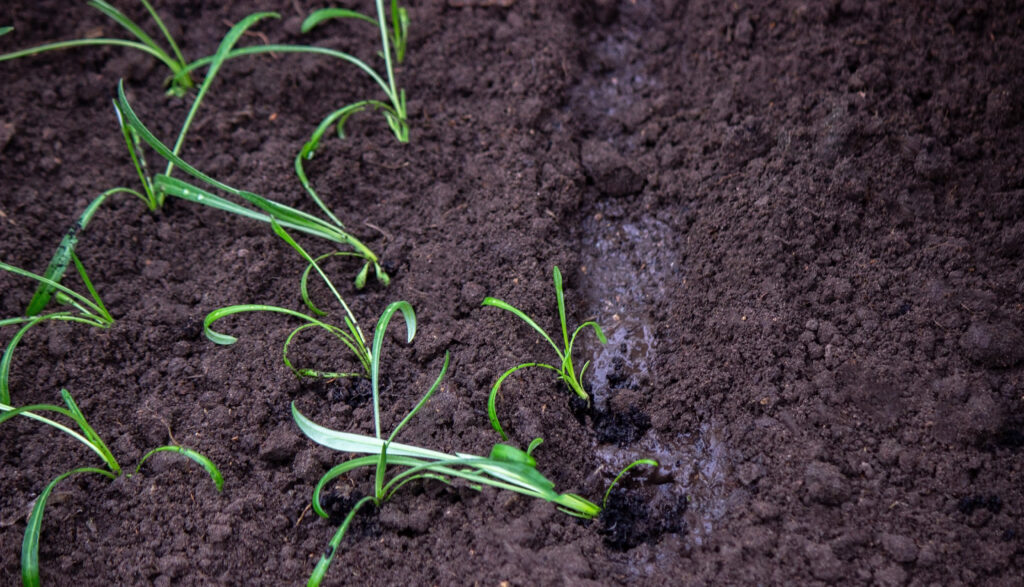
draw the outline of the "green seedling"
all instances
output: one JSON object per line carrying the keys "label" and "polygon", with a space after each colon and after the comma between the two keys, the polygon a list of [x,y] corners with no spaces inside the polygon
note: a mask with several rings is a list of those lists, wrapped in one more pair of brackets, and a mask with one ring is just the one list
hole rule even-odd
{"label": "green seedling", "polygon": [[[464,453],[448,454],[415,446],[394,442],[397,435],[424,406],[441,384],[449,365],[449,355],[446,351],[440,374],[417,404],[394,428],[385,440],[381,433],[379,391],[379,372],[382,342],[389,323],[395,313],[401,312],[406,322],[408,343],[414,339],[416,328],[415,312],[408,302],[400,301],[390,304],[377,323],[372,346],[372,390],[375,436],[370,436],[333,430],[319,425],[305,416],[292,404],[293,418],[304,434],[316,443],[342,452],[368,455],[353,458],[330,469],[320,480],[314,490],[312,505],[317,514],[325,518],[330,517],[320,504],[320,495],[327,484],[348,472],[363,468],[371,468],[375,471],[373,493],[360,499],[347,514],[315,568],[308,582],[310,586],[320,585],[344,536],[356,514],[369,504],[379,507],[405,485],[416,480],[432,480],[450,484],[457,479],[468,482],[470,487],[481,490],[485,485],[552,502],[562,512],[582,518],[593,518],[601,512],[602,507],[576,494],[555,492],[553,484],[536,469],[536,460],[531,454],[543,441],[537,437],[525,451],[506,444],[495,444],[487,458]],[[626,470],[641,464],[657,464],[654,460],[645,459],[631,464],[616,477],[611,486],[619,481]]]}
{"label": "green seedling", "polygon": [[[169,32],[165,24],[148,0],[140,1],[168,43],[170,51],[166,50],[137,24],[116,8],[103,0],[92,0],[86,3],[105,15],[134,36],[136,40],[129,40],[118,38],[89,38],[50,43],[0,55],[0,62],[62,49],[92,46],[118,46],[138,50],[154,57],[170,69],[168,94],[181,97],[190,89],[194,87],[194,83],[186,71],[187,64],[178,45]],[[11,32],[13,27],[0,27],[0,36]]]}
{"label": "green seedling", "polygon": [[[137,170],[148,193],[169,195],[248,218],[265,222],[276,222],[283,227],[319,237],[352,248],[351,256],[359,258],[363,261],[363,266],[356,279],[357,288],[364,287],[371,266],[380,282],[387,285],[389,280],[375,253],[359,240],[346,231],[345,227],[317,197],[317,204],[328,213],[329,221],[308,213],[273,201],[248,191],[236,189],[205,174],[185,161],[173,150],[156,138],[137,116],[127,99],[122,81],[119,85],[116,105],[119,121],[126,132],[126,142]],[[258,211],[166,174],[160,174],[149,178],[139,146],[144,143],[179,169],[210,186],[241,199],[256,207]]]}
{"label": "green seedling", "polygon": [[[349,56],[348,60],[365,72],[380,85],[390,103],[372,99],[360,101],[343,107],[328,115],[320,125],[326,128],[336,123],[338,135],[344,138],[344,125],[350,116],[370,108],[381,110],[390,128],[400,142],[407,142],[409,129],[407,121],[406,97],[403,89],[398,89],[395,81],[393,59],[400,63],[404,60],[409,21],[408,14],[405,8],[399,6],[397,0],[391,0],[390,11],[392,24],[390,30],[386,21],[383,0],[376,0],[377,23],[379,27],[382,46],[381,54],[385,63],[387,82],[368,65],[357,58]],[[315,11],[303,22],[301,30],[306,33],[328,20],[343,18],[374,22],[372,18],[354,11],[335,8],[328,8]],[[303,148],[305,158],[311,158],[319,137],[315,134],[313,139]],[[392,44],[395,50],[392,56]]]}
{"label": "green seedling", "polygon": [[[0,262],[0,270],[37,281],[40,285],[29,307],[30,315],[0,320],[0,328],[11,325],[21,325],[19,329],[7,344],[0,362],[0,403],[10,405],[9,376],[14,350],[28,331],[35,326],[45,321],[60,321],[81,323],[100,328],[106,328],[113,324],[113,318],[106,308],[88,276],[82,263],[69,247],[59,248],[57,254],[43,276],[5,263]],[[69,262],[73,263],[89,294],[87,297],[74,291],[58,282]],[[44,314],[39,314],[54,294],[57,302],[70,309]]]}
{"label": "green seedling", "polygon": [[[389,29],[382,0],[376,0],[377,20],[352,10],[332,8],[315,11],[303,22],[302,31],[306,33],[325,21],[341,18],[355,19],[377,24],[381,32],[382,56],[385,62],[385,77],[381,75],[363,60],[348,53],[323,47],[308,45],[270,44],[233,49],[223,56],[224,60],[265,53],[284,54],[302,53],[326,56],[339,59],[355,66],[369,76],[384,91],[387,101],[371,99],[358,102],[344,107],[328,116],[338,123],[339,135],[344,136],[343,125],[350,115],[368,108],[378,109],[383,112],[390,128],[400,142],[408,142],[408,130],[405,92],[397,87],[394,74],[394,61],[401,63],[406,52],[409,19],[407,11],[398,5],[397,0],[392,0],[390,13],[392,23]],[[177,76],[188,75],[198,69],[210,66],[217,56],[209,56],[190,62]]]}
{"label": "green seedling", "polygon": [[[90,467],[81,467],[70,470],[58,476],[50,482],[36,500],[29,517],[22,545],[22,581],[25,586],[40,586],[38,552],[44,511],[50,494],[61,481],[75,475],[89,473],[101,475],[112,480],[122,475],[122,468],[106,444],[89,424],[67,390],[62,389],[61,394],[66,407],[47,404],[30,405],[16,408],[5,402],[0,402],[0,425],[19,415],[45,424],[70,436],[88,448],[100,458],[106,468]],[[182,455],[203,467],[211,477],[218,491],[223,489],[223,478],[215,465],[209,458],[194,450],[178,446],[170,445],[155,448],[142,457],[135,472],[138,473],[144,463],[153,455],[159,452],[170,452]],[[77,429],[41,415],[45,412],[52,412],[70,419]]]}
{"label": "green seedling", "polygon": [[[300,291],[303,300],[312,315],[277,306],[254,304],[233,305],[213,311],[204,319],[204,332],[209,339],[218,344],[230,345],[236,342],[238,338],[212,330],[212,325],[220,319],[235,314],[253,312],[273,312],[298,318],[306,323],[293,330],[286,339],[282,351],[283,361],[298,377],[321,377],[330,379],[344,377],[370,377],[372,373],[371,353],[367,347],[367,341],[350,308],[319,264],[330,257],[345,256],[357,256],[351,253],[339,252],[325,254],[313,259],[277,221],[272,219],[271,224],[275,233],[300,254],[307,264],[300,281]],[[307,368],[296,368],[288,357],[288,349],[297,335],[307,329],[316,327],[320,328],[337,337],[357,358],[362,368],[362,372],[325,371]],[[342,327],[321,320],[315,316],[327,316],[311,300],[308,290],[308,280],[310,272],[314,268],[345,312]]]}
{"label": "green seedling", "polygon": [[593,321],[587,321],[581,324],[575,329],[570,337],[567,325],[562,276],[559,269],[556,265],[553,270],[553,277],[562,334],[562,347],[557,346],[551,336],[531,318],[523,312],[504,301],[491,297],[486,297],[481,305],[496,307],[513,313],[541,335],[553,348],[559,360],[558,364],[536,363],[523,363],[511,368],[501,375],[492,388],[488,400],[488,415],[493,427],[501,436],[504,441],[508,438],[501,426],[496,413],[496,400],[505,379],[515,372],[525,368],[538,367],[554,371],[565,384],[582,399],[588,402],[590,399],[582,384],[582,378],[590,362],[586,361],[577,376],[572,360],[572,352],[577,337],[587,326],[592,328],[601,344],[605,344],[607,340],[599,325]]}

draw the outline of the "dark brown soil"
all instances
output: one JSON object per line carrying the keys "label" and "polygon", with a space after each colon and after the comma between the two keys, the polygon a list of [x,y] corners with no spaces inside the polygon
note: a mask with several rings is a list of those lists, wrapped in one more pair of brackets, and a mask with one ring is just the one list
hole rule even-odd
{"label": "dark brown soil", "polygon": [[[377,115],[354,118],[348,141],[328,140],[307,169],[335,212],[394,267],[392,286],[352,290],[353,264],[329,265],[366,330],[389,301],[405,298],[416,307],[421,329],[412,346],[389,340],[385,353],[386,425],[405,413],[431,384],[448,349],[453,363],[442,388],[400,440],[448,451],[485,453],[497,439],[484,413],[488,390],[500,372],[522,360],[551,360],[548,346],[510,314],[478,306],[486,294],[507,299],[553,329],[557,322],[550,268],[563,268],[572,323],[596,316],[612,339],[603,349],[586,333],[578,357],[594,359],[586,379],[598,401],[581,411],[544,370],[509,379],[498,411],[517,446],[542,435],[538,467],[562,489],[600,500],[618,465],[640,455],[659,458],[660,470],[627,478],[604,518],[583,524],[547,504],[495,491],[416,485],[358,522],[336,556],[328,582],[359,584],[807,583],[1014,584],[1024,574],[1024,267],[1024,9],[1016,2],[747,1],[495,2],[414,2],[408,60],[397,74],[410,99],[411,143],[398,145]],[[278,316],[246,315],[222,323],[240,342],[223,348],[204,339],[199,322],[211,310],[233,303],[271,303],[299,309],[299,258],[265,226],[176,200],[154,214],[123,196],[102,209],[81,239],[80,254],[117,322],[108,331],[48,323],[29,333],[14,358],[11,392],[16,404],[55,402],[66,387],[127,469],[149,448],[174,440],[210,455],[225,475],[222,495],[196,466],[168,456],[117,482],[80,476],[59,486],[45,515],[40,556],[44,581],[59,584],[293,584],[305,581],[337,525],[305,512],[316,480],[344,456],[312,445],[291,422],[289,404],[335,429],[373,430],[364,390],[341,383],[299,382],[280,361],[280,345],[294,324]],[[62,233],[100,190],[136,183],[109,102],[118,78],[125,77],[134,106],[159,136],[171,141],[188,102],[162,95],[163,70],[147,57],[116,49],[89,49],[0,64],[0,260],[42,272]],[[321,59],[278,55],[229,62],[208,98],[184,151],[187,160],[227,183],[314,211],[292,173],[292,158],[324,114],[376,91],[356,70]],[[0,446],[0,584],[17,582],[21,541],[32,502],[54,475],[93,462],[92,455],[50,429],[21,420],[3,425]],[[258,9],[281,12],[242,42],[303,42],[297,26],[316,3],[261,0],[229,3],[156,2],[189,57],[211,54],[231,23]],[[0,13],[17,31],[0,39],[0,50],[118,29],[85,5],[11,0]],[[337,24],[312,34],[314,40],[374,58],[373,27]],[[33,284],[0,274],[2,317],[22,313]],[[324,368],[352,366],[342,348],[311,338],[298,354]],[[336,508],[370,489],[368,478],[356,477],[331,489]],[[330,251],[326,243],[302,240],[315,253]],[[141,19],[138,5],[118,2]]]}

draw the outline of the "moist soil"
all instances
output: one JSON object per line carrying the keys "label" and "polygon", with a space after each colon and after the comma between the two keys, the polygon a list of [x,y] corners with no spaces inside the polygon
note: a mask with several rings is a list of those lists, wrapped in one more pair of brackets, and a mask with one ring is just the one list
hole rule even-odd
{"label": "moist soil", "polygon": [[[441,450],[485,454],[497,439],[485,414],[488,390],[500,373],[519,362],[554,360],[546,343],[509,313],[479,305],[487,294],[510,301],[555,331],[552,265],[563,269],[570,323],[597,317],[612,340],[603,347],[585,332],[576,357],[595,361],[585,377],[596,401],[580,407],[546,370],[524,371],[505,382],[498,413],[516,446],[542,436],[537,465],[558,487],[599,501],[621,462],[654,455],[663,465],[626,476],[601,519],[582,523],[546,503],[496,490],[427,483],[409,485],[384,507],[358,518],[327,575],[330,584],[501,584],[734,583],[1013,584],[1023,574],[1024,274],[1024,9],[1016,2],[601,1],[571,4],[523,0],[412,2],[408,58],[396,73],[408,94],[412,141],[398,145],[378,114],[352,118],[347,140],[327,139],[307,169],[315,186],[341,219],[388,262],[393,282],[354,291],[355,264],[340,260],[326,265],[366,330],[394,299],[413,303],[421,328],[410,346],[395,325],[383,352],[384,426],[394,425],[430,386],[450,350],[452,365],[440,389],[399,440]],[[82,475],[59,484],[45,512],[40,553],[43,581],[54,584],[295,584],[305,581],[338,524],[307,511],[314,484],[345,456],[312,444],[292,423],[290,404],[333,429],[373,432],[365,384],[298,380],[281,362],[281,345],[295,323],[280,315],[246,314],[219,323],[240,342],[218,347],[203,336],[201,322],[208,312],[231,303],[267,303],[300,310],[301,259],[264,225],[173,199],[155,214],[125,195],[102,207],[80,239],[79,253],[117,322],[109,329],[47,323],[32,330],[15,353],[11,378],[14,404],[57,403],[66,387],[129,472],[146,449],[174,442],[205,452],[225,474],[222,494],[196,465],[164,454],[116,481]],[[119,49],[85,49],[0,64],[0,260],[41,273],[62,234],[96,194],[113,186],[137,186],[109,101],[121,77],[140,116],[163,140],[171,142],[190,102],[163,95],[164,69],[147,56]],[[292,171],[292,159],[321,118],[336,107],[380,93],[357,69],[322,58],[266,55],[228,62],[207,98],[182,153],[189,162],[226,183],[314,212]],[[31,504],[51,479],[72,467],[96,464],[92,454],[53,430],[22,419],[4,423],[0,451],[0,583],[18,581],[20,546]],[[318,3],[262,2],[155,2],[188,57],[211,55],[230,24],[259,9],[282,13],[244,37],[243,44],[314,41],[374,60],[375,28],[356,22],[331,24],[304,36],[298,25]],[[17,27],[0,42],[3,51],[60,39],[123,34],[87,5],[6,1],[0,23]],[[310,335],[296,344],[295,361],[327,369],[355,367],[338,342]],[[331,485],[325,505],[337,516],[373,483],[358,474]],[[32,294],[32,283],[0,275],[2,316],[19,316]],[[313,253],[329,252],[328,243],[302,239]],[[142,21],[142,8],[126,0],[122,9]],[[328,308],[327,290],[314,286],[313,298]]]}

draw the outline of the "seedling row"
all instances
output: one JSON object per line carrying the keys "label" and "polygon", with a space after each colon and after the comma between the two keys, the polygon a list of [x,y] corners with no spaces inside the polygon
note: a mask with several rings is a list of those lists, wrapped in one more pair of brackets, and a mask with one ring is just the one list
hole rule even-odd
{"label": "seedling row", "polygon": [[[364,289],[372,277],[384,289],[392,282],[378,255],[348,228],[312,186],[305,167],[329,131],[344,139],[346,121],[359,112],[378,111],[398,142],[410,141],[406,97],[396,78],[396,66],[405,59],[410,23],[408,13],[397,1],[376,0],[373,16],[337,7],[315,11],[301,24],[303,34],[322,26],[376,26],[381,51],[373,64],[344,52],[314,45],[280,44],[238,46],[246,31],[280,17],[274,12],[255,12],[231,27],[213,54],[188,61],[160,15],[147,0],[139,0],[151,22],[138,24],[105,0],[87,2],[126,32],[129,38],[91,38],[56,42],[0,55],[1,62],[58,50],[110,46],[146,54],[165,67],[167,93],[190,104],[172,143],[160,139],[137,113],[123,79],[111,104],[111,130],[123,137],[125,161],[133,167],[138,185],[112,187],[97,195],[63,236],[42,275],[0,261],[0,269],[37,286],[22,315],[0,319],[0,326],[11,330],[0,360],[0,425],[20,416],[75,439],[99,458],[100,467],[84,462],[49,481],[35,502],[26,527],[22,549],[22,580],[25,585],[40,585],[39,543],[47,500],[56,486],[69,477],[93,473],[111,479],[130,474],[143,474],[143,465],[156,453],[167,452],[203,467],[220,492],[226,482],[216,464],[194,448],[173,444],[154,447],[141,458],[133,473],[126,473],[100,434],[91,426],[67,389],[59,390],[64,405],[20,404],[18,390],[11,388],[11,371],[17,347],[36,327],[49,322],[68,322],[82,328],[108,329],[116,319],[102,300],[102,284],[94,284],[75,248],[91,221],[107,201],[122,196],[136,198],[151,212],[163,208],[169,196],[265,224],[295,252],[302,267],[298,288],[306,309],[298,310],[253,300],[209,311],[203,322],[203,332],[214,344],[231,345],[238,339],[213,327],[225,317],[254,312],[275,314],[297,324],[281,343],[281,360],[297,377],[317,379],[362,378],[369,380],[372,397],[373,436],[322,427],[292,403],[291,417],[306,438],[341,453],[357,455],[329,469],[315,486],[310,506],[320,517],[329,518],[320,500],[324,489],[341,477],[361,469],[372,471],[373,488],[350,508],[310,575],[309,585],[320,585],[356,514],[368,506],[380,507],[411,482],[457,483],[482,491],[485,486],[547,501],[568,515],[586,519],[598,517],[617,483],[635,466],[658,466],[651,458],[632,461],[612,480],[599,503],[574,493],[560,492],[538,469],[534,453],[544,440],[536,438],[524,449],[510,445],[497,413],[503,382],[518,371],[536,367],[548,371],[573,395],[589,403],[585,377],[589,362],[573,363],[579,336],[590,329],[601,344],[607,341],[599,324],[588,319],[570,331],[561,270],[554,266],[552,276],[561,336],[551,336],[534,319],[509,302],[486,296],[480,305],[506,311],[526,324],[553,348],[555,361],[532,357],[504,371],[494,382],[485,408],[498,440],[486,456],[458,452],[450,453],[398,442],[399,435],[441,386],[450,365],[448,350],[434,382],[426,391],[404,390],[404,394],[422,394],[415,406],[390,431],[382,429],[382,371],[385,335],[391,321],[399,314],[405,323],[407,343],[413,343],[417,330],[416,312],[408,301],[395,301],[385,306],[369,336],[337,286],[321,265],[338,260],[358,263],[351,287]],[[314,214],[219,180],[190,163],[184,146],[205,99],[216,89],[217,76],[234,61],[269,53],[315,55],[355,69],[372,80],[382,94],[334,108],[318,125],[294,158],[295,181],[311,201]],[[338,362],[331,365],[295,365],[288,351],[310,331],[324,331],[338,342]],[[316,306],[309,295],[309,279],[321,280],[338,306],[334,313]],[[311,255],[298,238],[320,240],[340,249],[316,256]],[[62,282],[72,266],[85,290],[78,292]],[[17,35],[11,27],[1,27],[0,35]]]}

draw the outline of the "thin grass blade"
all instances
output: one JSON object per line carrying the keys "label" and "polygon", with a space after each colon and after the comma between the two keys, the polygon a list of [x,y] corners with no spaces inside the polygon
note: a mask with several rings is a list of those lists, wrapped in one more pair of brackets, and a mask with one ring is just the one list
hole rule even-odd
{"label": "thin grass blade", "polygon": [[[78,220],[65,233],[43,275],[45,277],[55,282],[60,282],[67,267],[71,262],[71,257],[78,240],[78,233],[85,228],[97,209],[111,192],[104,192],[92,201]],[[34,293],[25,312],[27,316],[34,316],[40,313],[52,297],[54,290],[51,286],[40,283]]]}
{"label": "thin grass blade", "polygon": [[140,0],[150,15],[153,20],[161,31],[182,67],[186,65],[185,59],[177,43],[166,27],[163,21],[148,0]]}
{"label": "thin grass blade", "polygon": [[102,316],[103,312],[89,299],[59,283],[53,280],[5,263],[0,262],[0,269],[24,277],[34,280],[47,285],[67,296],[78,304],[83,313],[95,316]]}
{"label": "thin grass blade", "polygon": [[[230,28],[218,47],[205,77],[182,126],[172,151],[175,155],[179,154],[198,109],[221,67],[231,50],[245,32],[259,21],[266,18],[280,18],[279,14],[272,12],[258,12],[249,15]],[[170,160],[164,174],[170,176],[174,168],[174,162]]]}
{"label": "thin grass blade", "polygon": [[215,485],[218,492],[222,492],[224,481],[222,476],[218,469],[212,460],[197,451],[183,447],[174,445],[167,445],[153,449],[144,455],[138,464],[136,471],[137,474],[145,462],[153,455],[160,452],[170,452],[179,454],[193,461],[201,466],[209,474]]}
{"label": "thin grass blade", "polygon": [[375,19],[356,11],[340,8],[326,8],[313,11],[303,22],[301,26],[301,32],[305,34],[320,24],[328,20],[347,18],[361,20],[372,24],[376,24]]}
{"label": "thin grass blade", "polygon": [[438,377],[418,403],[394,429],[389,437],[388,443],[395,439],[399,432],[423,407],[436,390],[438,389],[448,369],[450,357],[449,353],[446,349],[443,365]]}
{"label": "thin grass blade", "polygon": [[361,360],[360,349],[357,345],[352,342],[350,335],[339,328],[329,325],[328,331],[340,339],[356,356],[364,367],[365,375],[361,375],[358,373],[343,373],[327,372],[311,369],[296,369],[288,357],[288,350],[293,340],[298,333],[306,329],[321,326],[318,324],[308,323],[298,327],[291,332],[284,342],[282,350],[283,361],[288,368],[298,376],[308,376],[330,378],[339,377],[364,376],[369,374],[368,365],[363,364]]}
{"label": "thin grass blade", "polygon": [[568,352],[569,346],[569,339],[566,316],[564,296],[562,275],[558,267],[554,265],[553,272],[553,278],[557,301],[558,310],[561,328],[563,336],[563,346],[566,350],[566,355],[571,354]]}
{"label": "thin grass blade", "polygon": [[407,301],[395,301],[388,306],[378,321],[374,334],[371,355],[371,380],[375,434],[377,438],[381,438],[379,398],[379,374],[381,349],[385,332],[391,319],[396,312],[401,311],[407,325],[407,342],[411,343],[415,335],[416,329],[416,317],[412,307]]}
{"label": "thin grass blade", "polygon": [[328,287],[345,311],[347,316],[355,328],[354,336],[362,341],[364,338],[349,307],[331,281],[319,266],[316,261],[293,239],[275,219],[271,219],[271,225],[275,233],[290,246],[310,265],[314,268]]}
{"label": "thin grass blade", "polygon": [[[318,444],[342,452],[378,455],[380,451],[384,441],[378,438],[351,433],[333,430],[317,424],[303,415],[293,403],[292,408],[293,419],[299,427],[303,434]],[[443,460],[454,458],[446,453],[404,444],[392,442],[388,448],[392,459],[399,456],[432,460]]]}
{"label": "thin grass blade", "polygon": [[113,46],[131,48],[153,56],[162,62],[170,69],[174,71],[178,65],[164,52],[159,50],[155,50],[143,43],[116,38],[99,38],[95,39],[81,39],[50,43],[0,55],[0,62],[11,60],[34,55],[49,51],[80,47],[99,46]]}
{"label": "thin grass blade", "polygon": [[38,552],[43,516],[47,501],[54,488],[62,481],[71,476],[84,473],[93,473],[102,475],[112,479],[117,478],[113,473],[101,469],[89,467],[83,467],[68,471],[60,475],[50,482],[36,500],[35,504],[29,517],[22,545],[21,568],[23,585],[27,587],[40,587]]}
{"label": "thin grass blade", "polygon": [[204,332],[207,337],[216,344],[227,345],[236,343],[238,338],[217,332],[210,328],[213,323],[220,319],[231,315],[248,312],[275,312],[295,317],[317,325],[329,330],[336,327],[327,324],[300,312],[281,307],[255,304],[244,304],[225,307],[212,311],[204,320]]}
{"label": "thin grass blade", "polygon": [[639,459],[634,461],[621,470],[607,489],[602,502],[602,508],[606,507],[610,495],[614,487],[629,470],[637,466],[644,465],[658,467],[659,463],[652,459]]}
{"label": "thin grass blade", "polygon": [[546,368],[558,373],[558,369],[552,365],[539,363],[526,363],[515,366],[503,373],[492,388],[488,398],[488,416],[493,427],[499,434],[503,440],[508,440],[508,436],[501,427],[496,411],[496,401],[503,381],[509,376],[521,369],[532,367],[537,367]]}
{"label": "thin grass blade", "polygon": [[42,316],[35,316],[30,319],[19,329],[8,343],[0,360],[0,403],[5,404],[11,404],[9,388],[9,376],[14,350],[26,333],[33,327],[40,322],[48,319],[51,315],[44,315]]}
{"label": "thin grass blade", "polygon": [[370,496],[366,496],[356,503],[350,511],[341,525],[332,538],[325,553],[321,556],[307,584],[307,587],[318,587],[322,581],[344,536],[358,511],[375,500]]}
{"label": "thin grass blade", "polygon": [[70,394],[66,389],[61,389],[61,396],[67,406],[72,418],[77,424],[91,444],[101,455],[112,472],[119,475],[121,471],[121,467],[106,444],[90,425]]}
{"label": "thin grass blade", "polygon": [[532,452],[537,448],[543,443],[543,438],[537,437],[532,440],[528,446],[526,453],[528,455],[532,455]]}
{"label": "thin grass blade", "polygon": [[[154,50],[166,54],[166,53],[146,32],[133,21],[116,8],[103,0],[92,0],[86,3],[101,12],[137,38],[140,41]],[[172,60],[168,55],[166,60]],[[172,69],[177,72],[177,67]]]}
{"label": "thin grass blade", "polygon": [[564,360],[564,355],[562,350],[555,344],[551,338],[533,319],[517,308],[502,300],[491,297],[486,297],[481,304],[484,306],[489,306],[498,308],[512,313],[521,319],[542,336],[552,346],[560,360]]}
{"label": "thin grass blade", "polygon": [[84,266],[78,256],[72,252],[71,257],[75,265],[77,271],[86,288],[93,300],[96,308],[100,311],[102,316],[108,323],[112,324],[114,320],[112,316],[107,309],[104,304],[87,273]]}

